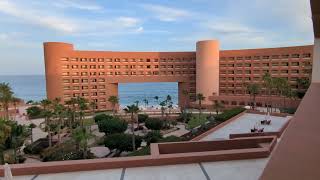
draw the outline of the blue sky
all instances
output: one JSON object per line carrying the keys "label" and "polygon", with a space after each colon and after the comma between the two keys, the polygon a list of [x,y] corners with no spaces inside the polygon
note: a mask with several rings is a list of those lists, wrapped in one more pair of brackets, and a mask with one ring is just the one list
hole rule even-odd
{"label": "blue sky", "polygon": [[0,75],[44,74],[43,51],[42,43],[46,41],[59,41],[73,43],[77,49],[125,51],[194,51],[196,41],[206,39],[219,39],[221,44],[221,49],[238,49],[287,46],[313,44],[313,34],[309,0],[115,0],[27,0],[0,0]]}

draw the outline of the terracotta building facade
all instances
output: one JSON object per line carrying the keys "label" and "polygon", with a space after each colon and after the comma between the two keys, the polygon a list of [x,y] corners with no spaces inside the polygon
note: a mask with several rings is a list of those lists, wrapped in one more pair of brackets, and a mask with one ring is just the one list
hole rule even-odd
{"label": "terracotta building facade", "polygon": [[[44,42],[44,53],[46,77],[47,98],[52,99],[59,97],[65,101],[78,96],[83,97],[91,101],[96,102],[98,110],[107,110],[111,109],[111,104],[106,100],[111,96],[118,96],[118,83],[161,82],[178,82],[178,88],[179,106],[189,105],[196,100],[196,94],[201,93],[206,97],[205,104],[212,104],[212,101],[220,101],[227,106],[240,105],[246,105],[250,103],[250,98],[245,89],[245,84],[252,83],[256,83],[263,84],[262,75],[268,72],[274,77],[279,77],[286,78],[293,89],[297,88],[297,79],[309,79],[312,71],[312,56],[313,46],[303,46],[276,48],[241,50],[220,50],[219,43],[217,40],[197,41],[195,52],[124,52],[102,51],[89,51],[75,50],[72,44],[57,42]],[[257,98],[259,106],[264,106],[265,100],[271,97],[262,96]],[[293,106],[297,106],[300,101],[290,100],[289,105]],[[279,104],[283,101],[274,95],[274,101]],[[260,94],[264,94],[265,89],[262,89]],[[188,96],[184,95],[184,92],[188,92]]]}

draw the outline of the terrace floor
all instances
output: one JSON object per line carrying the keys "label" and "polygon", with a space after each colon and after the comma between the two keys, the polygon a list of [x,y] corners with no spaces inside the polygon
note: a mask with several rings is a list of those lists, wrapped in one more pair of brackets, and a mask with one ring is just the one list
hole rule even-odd
{"label": "terrace floor", "polygon": [[228,179],[247,180],[257,180],[261,174],[269,158],[265,158],[263,159],[241,160],[231,161],[209,162],[194,164],[171,165],[165,166],[141,167],[137,168],[117,169],[90,171],[76,172],[68,173],[48,174],[28,176],[17,176],[13,178],[16,180],[68,180],[70,179],[75,180],[85,180],[89,179],[100,180],[160,180],[176,180],[180,179],[187,180],[224,180]]}
{"label": "terrace floor", "polygon": [[264,128],[264,132],[270,132],[279,131],[291,117],[292,116],[282,117],[274,116],[270,116],[271,121],[271,125],[262,125],[261,126],[260,121],[265,119],[265,115],[255,114],[250,113],[246,113],[243,115],[231,122],[202,138],[200,141],[206,141],[218,139],[229,139],[229,134],[248,133],[249,133],[251,128],[253,128],[255,125],[257,129]]}

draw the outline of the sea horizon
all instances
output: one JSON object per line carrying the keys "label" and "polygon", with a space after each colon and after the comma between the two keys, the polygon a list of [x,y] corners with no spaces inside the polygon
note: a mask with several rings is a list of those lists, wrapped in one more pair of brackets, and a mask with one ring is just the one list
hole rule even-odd
{"label": "sea horizon", "polygon": [[[157,103],[160,102],[165,99],[168,94],[172,97],[173,104],[176,105],[178,101],[178,84],[170,82],[162,82],[160,83],[119,83],[119,87],[118,90],[119,92],[120,106],[124,106],[132,104],[139,100],[139,106],[144,106],[144,99],[148,99],[148,106],[157,106]],[[15,94],[15,96],[22,99],[26,102],[30,100],[35,101],[39,101],[46,98],[46,92],[45,75],[0,75],[0,83],[4,82],[9,83]],[[157,101],[154,99],[155,95],[159,97],[159,101]]]}

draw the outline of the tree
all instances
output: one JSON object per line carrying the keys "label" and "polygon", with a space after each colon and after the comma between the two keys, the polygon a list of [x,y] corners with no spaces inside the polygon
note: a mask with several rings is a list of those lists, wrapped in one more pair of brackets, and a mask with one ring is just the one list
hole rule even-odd
{"label": "tree", "polygon": [[3,153],[5,149],[5,144],[6,140],[10,137],[11,133],[11,129],[12,130],[10,125],[9,125],[7,120],[0,118],[0,164],[4,164],[4,158]]}
{"label": "tree", "polygon": [[[119,154],[124,151],[133,151],[137,148],[141,146],[142,139],[140,138],[142,137],[137,136],[133,138],[134,135],[126,134],[120,133],[122,134],[116,133],[118,134],[112,134],[106,137],[105,140],[105,146],[109,148],[111,150],[115,150],[115,149],[119,152],[115,154]],[[132,139],[135,139],[135,144],[132,144]]]}
{"label": "tree", "polygon": [[33,141],[33,129],[37,127],[34,123],[31,123],[29,126],[30,132],[30,134],[31,138],[30,136],[31,142],[32,145]]}
{"label": "tree", "polygon": [[154,99],[155,99],[157,104],[159,104],[159,96],[155,96]]}
{"label": "tree", "polygon": [[199,119],[202,113],[202,101],[206,100],[205,99],[204,95],[202,93],[198,93],[196,96],[197,101],[198,99],[199,113]]}
{"label": "tree", "polygon": [[159,104],[161,107],[161,118],[164,119],[165,109],[166,111],[166,103],[167,102],[163,101]]}
{"label": "tree", "polygon": [[5,112],[5,119],[9,119],[9,106],[13,99],[14,98],[13,95],[14,94],[9,84],[7,83],[0,83],[0,102],[2,105]]}
{"label": "tree", "polygon": [[149,145],[152,143],[156,143],[160,141],[163,137],[161,133],[159,132],[161,131],[155,130],[152,131],[147,133],[143,138],[147,143]]}
{"label": "tree", "polygon": [[161,130],[163,126],[163,121],[157,118],[150,118],[146,120],[145,125],[148,129],[155,130]]}
{"label": "tree", "polygon": [[66,109],[64,105],[60,104],[60,99],[57,99],[53,101],[53,113],[56,119],[57,119],[56,124],[56,128],[58,135],[58,143],[62,142],[61,141],[61,134],[62,124],[64,124],[64,122],[63,121],[66,116]]}
{"label": "tree", "polygon": [[94,116],[96,108],[97,107],[97,103],[95,101],[91,101],[90,104],[91,109],[93,113]]}
{"label": "tree", "polygon": [[269,100],[269,101],[270,102],[266,101],[267,107],[267,112],[269,112],[269,105],[272,111],[272,108],[271,93],[271,92],[274,86],[274,84],[273,79],[269,73],[265,73],[263,77],[264,86],[266,90],[266,94]]}
{"label": "tree", "polygon": [[143,98],[145,99],[143,100],[145,104],[145,107],[146,109],[149,103],[148,99],[147,98]]}
{"label": "tree", "polygon": [[96,123],[98,124],[99,131],[102,132],[103,132],[107,135],[113,134],[116,133],[122,133],[125,131],[126,131],[128,124],[127,122],[123,120],[118,117],[103,114],[101,115],[97,115],[95,118]]}
{"label": "tree", "polygon": [[213,105],[213,109],[216,111],[216,115],[219,115],[219,111],[222,111],[220,110],[224,108],[223,104],[216,100],[215,100]]}
{"label": "tree", "polygon": [[136,150],[135,143],[134,125],[135,120],[136,122],[134,115],[135,115],[140,111],[138,106],[137,106],[133,104],[131,105],[126,107],[124,110],[126,113],[130,113],[131,115],[131,130],[133,135],[132,138],[132,142],[133,150]]}
{"label": "tree", "polygon": [[53,113],[50,108],[50,106],[52,103],[50,100],[46,99],[45,99],[40,102],[40,103],[42,107],[43,111],[43,115],[45,119],[45,123],[46,129],[48,133],[49,148],[50,147],[52,146],[52,141],[51,126],[50,128],[51,122],[50,123],[51,119],[51,118],[53,114]]}
{"label": "tree", "polygon": [[7,148],[12,149],[13,149],[13,153],[14,163],[19,163],[19,161],[17,157],[17,152],[19,151],[19,147],[21,147],[24,143],[25,140],[28,135],[27,132],[26,127],[22,125],[18,125],[17,122],[11,122],[13,121],[9,122],[11,127],[11,132],[10,136],[7,140]]}
{"label": "tree", "polygon": [[[82,148],[83,156],[84,159],[87,159],[88,155],[88,140],[93,136],[87,128],[88,127],[77,127],[72,133],[72,137],[76,143],[77,147],[80,148]],[[78,150],[80,149],[76,149]]]}
{"label": "tree", "polygon": [[42,109],[38,106],[30,106],[32,107],[28,107],[26,110],[27,114],[30,119],[41,118],[42,116]]}
{"label": "tree", "polygon": [[182,108],[184,111],[186,109],[188,100],[189,100],[189,94],[188,90],[185,90],[185,88],[182,92],[182,93],[184,97],[184,104]]}
{"label": "tree", "polygon": [[68,113],[71,117],[68,123],[70,129],[71,128],[72,128],[76,120],[76,106],[77,102],[76,98],[71,98],[70,100],[66,101],[66,104],[68,107],[67,111]]}
{"label": "tree", "polygon": [[115,108],[116,106],[119,102],[119,98],[116,96],[110,96],[108,99],[108,101],[112,104],[112,108],[113,114],[114,116],[116,109]]}
{"label": "tree", "polygon": [[80,97],[77,97],[77,102],[79,109],[79,119],[81,127],[85,126],[83,125],[83,121],[85,113],[85,110],[89,109],[88,108],[87,103],[88,105],[88,100],[84,98]]}
{"label": "tree", "polygon": [[255,110],[256,104],[256,97],[259,93],[260,92],[260,88],[259,84],[251,83],[246,85],[247,89],[247,90],[250,95],[251,97],[252,95],[253,102],[252,109]]}

